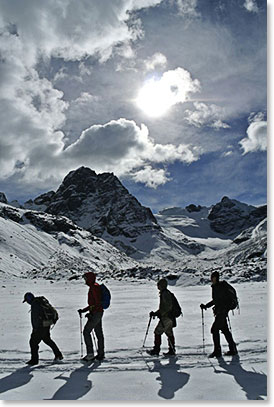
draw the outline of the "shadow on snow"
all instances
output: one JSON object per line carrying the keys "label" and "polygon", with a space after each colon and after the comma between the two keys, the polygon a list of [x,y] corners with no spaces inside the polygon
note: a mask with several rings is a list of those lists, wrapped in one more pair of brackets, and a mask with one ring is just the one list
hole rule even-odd
{"label": "shadow on snow", "polygon": [[223,373],[228,374],[234,376],[235,380],[246,394],[246,398],[249,400],[263,400],[262,396],[267,396],[267,378],[266,374],[253,371],[249,371],[244,369],[241,365],[239,355],[237,355],[232,357],[231,363],[227,363],[223,358],[218,359],[219,366],[225,370],[220,370],[214,369],[215,373]]}
{"label": "shadow on snow", "polygon": [[27,366],[22,368],[18,369],[9,375],[0,379],[0,393],[3,393],[8,391],[25,385],[30,382],[33,376],[32,372],[32,368],[29,366]]}
{"label": "shadow on snow", "polygon": [[75,370],[71,373],[69,377],[66,377],[61,374],[54,379],[60,379],[65,381],[64,385],[57,390],[53,396],[51,400],[76,400],[82,397],[91,390],[92,386],[92,382],[88,378],[89,374],[97,368],[101,363],[101,362],[92,363],[92,365],[90,368],[87,364]]}
{"label": "shadow on snow", "polygon": [[180,365],[176,363],[177,359],[173,357],[169,359],[169,363],[164,365],[158,360],[153,361],[154,367],[149,372],[158,372],[159,376],[155,379],[161,383],[161,387],[158,393],[159,396],[165,399],[171,399],[175,397],[175,392],[182,388],[182,387],[186,385],[189,380],[190,375],[186,373],[180,372]]}

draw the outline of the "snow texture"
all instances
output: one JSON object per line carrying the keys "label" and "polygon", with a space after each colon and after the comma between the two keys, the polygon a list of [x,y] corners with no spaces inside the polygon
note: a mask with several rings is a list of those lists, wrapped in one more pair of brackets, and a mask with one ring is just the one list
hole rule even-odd
{"label": "snow texture", "polygon": [[[104,281],[112,292],[112,302],[103,319],[106,347],[106,360],[92,364],[84,364],[80,362],[80,341],[78,308],[86,305],[87,287],[80,281],[65,281],[55,282],[39,279],[30,281],[7,276],[1,276],[1,306],[6,311],[1,313],[1,342],[0,391],[2,400],[111,400],[136,401],[185,400],[264,400],[267,396],[267,365],[266,360],[267,314],[267,286],[265,282],[234,284],[240,299],[241,311],[230,317],[234,338],[238,345],[239,356],[211,360],[203,353],[200,303],[208,301],[211,296],[210,285],[188,287],[178,286],[170,288],[176,295],[183,309],[184,317],[179,319],[175,331],[177,354],[176,358],[151,357],[141,350],[148,320],[148,313],[152,310],[156,310],[158,305],[158,295],[155,283]],[[24,364],[29,358],[29,335],[31,330],[27,304],[21,304],[25,291],[31,291],[36,295],[45,295],[58,310],[60,318],[52,332],[52,336],[64,354],[64,361],[52,363],[53,354],[45,344],[40,345],[40,365],[30,368]],[[205,315],[205,336],[206,354],[212,350],[210,328],[213,318],[211,310],[206,310]],[[153,343],[153,329],[157,321],[153,321],[145,346],[147,350]],[[166,338],[163,338],[162,352],[167,349]],[[228,349],[222,335],[223,352]]]}

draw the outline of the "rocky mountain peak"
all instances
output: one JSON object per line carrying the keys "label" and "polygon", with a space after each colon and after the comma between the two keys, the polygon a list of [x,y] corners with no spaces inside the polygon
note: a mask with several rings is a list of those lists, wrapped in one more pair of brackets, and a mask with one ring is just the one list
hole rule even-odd
{"label": "rocky mountain peak", "polygon": [[44,194],[40,197],[45,205],[45,200],[47,200],[47,206],[44,210],[48,213],[55,215],[63,215],[69,218],[79,226],[89,231],[99,237],[103,237],[120,249],[128,253],[135,250],[133,240],[144,233],[148,233],[161,229],[152,213],[150,209],[142,206],[134,196],[133,197],[113,173],[108,173],[96,174],[96,172],[86,167],[81,167],[76,170],[69,173],[64,179],[57,191],[53,194]]}
{"label": "rocky mountain peak", "polygon": [[211,210],[207,218],[211,221],[211,228],[218,233],[232,235],[239,233],[247,228],[256,226],[260,221],[266,217],[266,206],[257,208],[251,205],[246,204],[236,200],[228,198],[229,197],[225,196],[217,204],[212,206]]}
{"label": "rocky mountain peak", "polygon": [[0,202],[3,203],[7,204],[8,202],[6,196],[3,192],[0,192]]}

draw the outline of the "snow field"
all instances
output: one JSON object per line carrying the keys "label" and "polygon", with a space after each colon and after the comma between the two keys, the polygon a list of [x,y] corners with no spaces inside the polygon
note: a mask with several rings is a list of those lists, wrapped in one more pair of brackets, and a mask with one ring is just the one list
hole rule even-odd
{"label": "snow field", "polygon": [[[158,291],[154,282],[122,282],[112,281],[106,282],[112,293],[111,307],[105,313],[103,320],[106,350],[106,358],[103,362],[90,365],[83,364],[79,361],[80,348],[79,318],[77,309],[86,305],[88,288],[82,281],[60,282],[51,283],[45,280],[2,279],[1,286],[1,327],[0,391],[2,400],[132,400],[229,400],[266,399],[266,375],[267,371],[266,348],[267,326],[267,283],[252,283],[234,284],[240,299],[241,311],[230,317],[234,339],[238,344],[239,358],[225,357],[219,360],[209,360],[202,352],[202,332],[200,303],[209,301],[211,297],[211,286],[181,287],[170,287],[177,297],[183,309],[184,317],[179,319],[175,333],[177,353],[177,358],[152,358],[140,351],[148,322],[148,315],[151,310],[156,310],[158,306]],[[33,367],[25,366],[25,361],[29,360],[29,337],[31,330],[30,324],[29,305],[22,303],[23,296],[26,291],[31,291],[36,295],[45,295],[58,310],[60,318],[52,332],[52,336],[62,351],[65,357],[64,361],[52,365],[53,353],[44,343],[40,344],[40,365]],[[212,352],[212,345],[210,327],[213,321],[212,311],[208,309],[205,313],[205,335],[206,353]],[[153,319],[146,343],[147,348],[153,345],[153,330],[157,322]],[[167,350],[167,340],[163,337],[162,351]],[[227,346],[222,335],[223,352],[227,350]]]}

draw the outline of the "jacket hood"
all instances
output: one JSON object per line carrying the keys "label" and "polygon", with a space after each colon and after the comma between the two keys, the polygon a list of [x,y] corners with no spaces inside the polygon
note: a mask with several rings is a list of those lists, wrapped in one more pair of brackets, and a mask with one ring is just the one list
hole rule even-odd
{"label": "jacket hood", "polygon": [[89,286],[94,284],[96,279],[96,277],[95,273],[91,272],[87,272],[89,273],[85,273],[84,276],[84,277],[86,281],[87,285],[89,285]]}

